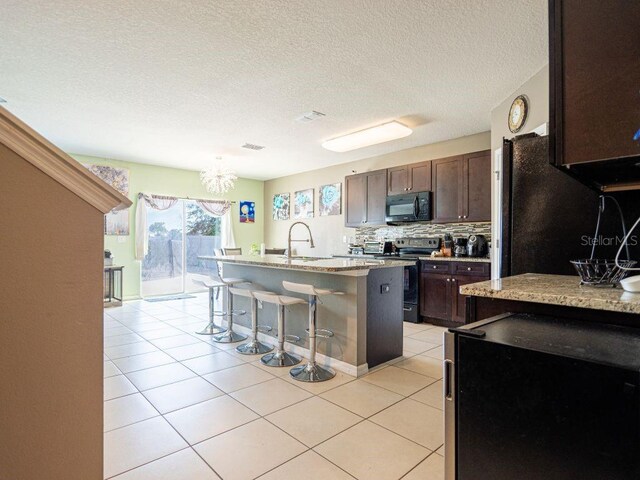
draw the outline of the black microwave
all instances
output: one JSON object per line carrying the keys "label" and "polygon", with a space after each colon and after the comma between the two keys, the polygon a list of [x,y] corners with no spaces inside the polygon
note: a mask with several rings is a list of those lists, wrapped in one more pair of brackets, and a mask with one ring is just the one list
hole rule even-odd
{"label": "black microwave", "polygon": [[385,218],[386,222],[390,224],[412,222],[422,222],[431,220],[431,192],[422,192],[389,196],[386,197],[386,213]]}

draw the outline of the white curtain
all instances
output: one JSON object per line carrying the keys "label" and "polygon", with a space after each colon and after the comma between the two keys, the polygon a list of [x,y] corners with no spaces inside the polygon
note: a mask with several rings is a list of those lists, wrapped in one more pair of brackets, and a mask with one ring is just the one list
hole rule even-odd
{"label": "white curtain", "polygon": [[166,210],[174,206],[179,199],[175,197],[138,193],[138,201],[136,209],[135,230],[135,260],[142,260],[148,251],[148,240],[147,221],[146,208],[148,206],[157,210]]}
{"label": "white curtain", "polygon": [[231,202],[227,201],[215,200],[196,200],[197,205],[198,205],[206,211],[217,217],[221,217],[227,212],[228,212],[231,206]]}
{"label": "white curtain", "polygon": [[231,209],[228,209],[224,214],[222,218],[221,227],[221,244],[223,248],[232,248],[236,246],[234,234],[232,224]]}

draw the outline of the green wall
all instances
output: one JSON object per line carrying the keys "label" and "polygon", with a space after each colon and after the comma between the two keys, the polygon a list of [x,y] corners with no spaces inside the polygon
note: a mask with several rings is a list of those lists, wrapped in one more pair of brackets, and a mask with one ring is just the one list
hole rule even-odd
{"label": "green wall", "polygon": [[72,154],[70,155],[82,163],[114,166],[129,169],[129,198],[134,202],[129,212],[130,236],[105,236],[105,249],[109,249],[115,258],[115,264],[124,266],[123,283],[124,297],[127,299],[138,298],[140,294],[140,262],[134,259],[135,238],[134,233],[137,196],[139,192],[196,198],[252,201],[256,202],[256,218],[254,224],[240,224],[239,219],[239,203],[232,204],[232,213],[233,229],[237,245],[247,253],[253,243],[261,244],[264,240],[264,222],[265,206],[263,202],[264,181],[238,178],[234,189],[223,196],[213,196],[205,190],[200,181],[198,172],[88,156]]}

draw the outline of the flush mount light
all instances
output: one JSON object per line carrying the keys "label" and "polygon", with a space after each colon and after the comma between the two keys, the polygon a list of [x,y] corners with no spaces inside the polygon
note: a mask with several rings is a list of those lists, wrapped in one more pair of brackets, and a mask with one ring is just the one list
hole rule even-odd
{"label": "flush mount light", "polygon": [[336,152],[344,152],[405,137],[411,134],[412,130],[404,125],[396,121],[392,121],[387,123],[342,136],[323,142],[322,146],[326,149]]}

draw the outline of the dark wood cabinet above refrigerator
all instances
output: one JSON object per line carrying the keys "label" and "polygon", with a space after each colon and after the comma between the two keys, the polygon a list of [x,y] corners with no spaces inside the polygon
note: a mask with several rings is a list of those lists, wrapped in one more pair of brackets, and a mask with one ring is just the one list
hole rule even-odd
{"label": "dark wood cabinet above refrigerator", "polygon": [[565,169],[586,183],[602,190],[640,189],[640,67],[640,2],[632,0],[550,0],[550,118],[551,162]]}

